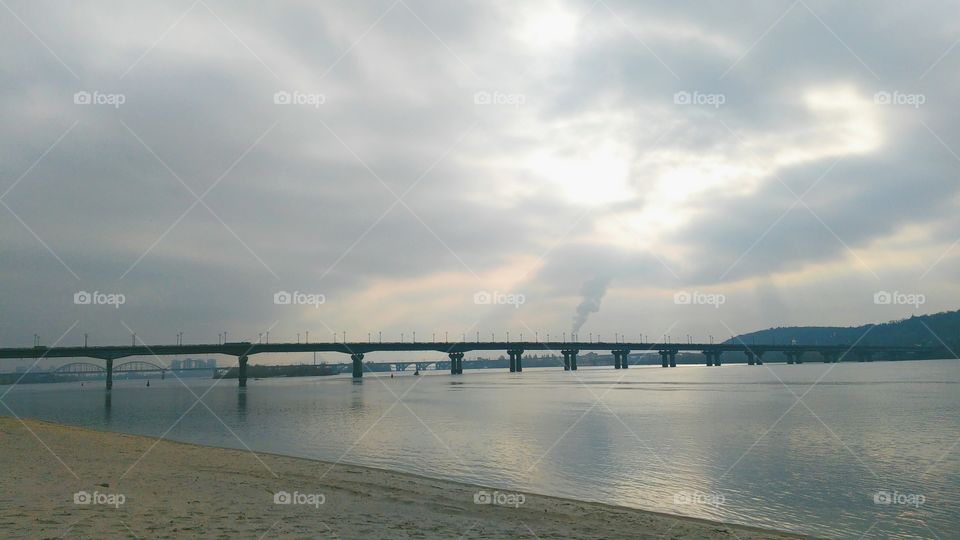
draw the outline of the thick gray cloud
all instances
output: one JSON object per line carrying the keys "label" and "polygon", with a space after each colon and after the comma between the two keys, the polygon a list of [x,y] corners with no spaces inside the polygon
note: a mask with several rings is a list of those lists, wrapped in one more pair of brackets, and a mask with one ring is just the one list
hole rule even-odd
{"label": "thick gray cloud", "polygon": [[[9,1],[0,15],[0,177],[1,209],[2,343],[26,345],[36,331],[49,343],[79,320],[65,341],[77,343],[85,332],[102,342],[129,340],[126,325],[151,342],[168,341],[185,327],[195,341],[213,341],[221,331],[248,338],[271,327],[279,340],[301,332],[440,332],[567,331],[588,284],[604,283],[584,332],[686,332],[718,335],[782,323],[850,324],[899,317],[913,309],[881,310],[864,300],[878,289],[922,290],[932,299],[929,310],[956,307],[958,291],[949,278],[960,256],[956,241],[960,136],[957,117],[958,7],[948,2],[925,3],[922,9],[894,1],[861,5],[820,2],[627,2],[441,3],[408,0],[360,3],[172,3],[136,7],[121,2],[96,5]],[[722,291],[728,298],[722,309],[686,309],[671,302],[678,290]],[[277,306],[271,300],[279,289],[323,293],[328,301],[320,309]],[[121,292],[129,299],[120,309],[72,304],[79,290]],[[521,292],[528,300],[520,307],[474,305],[476,291]],[[74,104],[78,91],[124,95],[120,106]],[[274,104],[277,91],[324,96],[317,106]],[[710,100],[722,95],[721,106],[675,103],[677,92]],[[923,105],[875,103],[878,91],[907,101],[922,95]],[[476,104],[477,91],[491,97],[492,104]]]}

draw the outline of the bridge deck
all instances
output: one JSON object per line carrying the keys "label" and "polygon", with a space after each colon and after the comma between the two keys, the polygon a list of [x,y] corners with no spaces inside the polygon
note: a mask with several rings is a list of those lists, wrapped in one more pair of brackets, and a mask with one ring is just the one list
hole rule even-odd
{"label": "bridge deck", "polygon": [[816,345],[790,344],[770,344],[627,342],[565,342],[561,341],[539,342],[372,342],[265,343],[233,342],[222,344],[143,345],[136,346],[44,347],[0,348],[0,358],[42,358],[65,357],[112,359],[134,356],[159,356],[201,354],[221,354],[240,357],[266,353],[333,352],[347,354],[365,354],[375,352],[408,352],[415,351],[449,353],[480,351],[504,351],[517,350],[526,352],[575,350],[580,351],[628,351],[632,352],[685,351],[741,352],[746,353],[788,352],[863,353],[892,352],[927,354],[939,352],[941,348],[918,346]]}

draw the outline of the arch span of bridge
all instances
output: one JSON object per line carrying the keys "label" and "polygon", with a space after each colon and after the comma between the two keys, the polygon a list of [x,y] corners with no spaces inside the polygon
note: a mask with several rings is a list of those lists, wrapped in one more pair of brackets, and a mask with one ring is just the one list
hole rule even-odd
{"label": "arch span of bridge", "polygon": [[[627,342],[477,342],[374,342],[267,343],[231,342],[214,344],[136,345],[127,346],[0,348],[0,358],[50,358],[54,357],[97,358],[105,360],[106,368],[83,362],[74,362],[66,366],[90,366],[107,371],[107,389],[112,388],[113,360],[132,356],[155,357],[170,355],[199,355],[220,354],[238,357],[238,380],[241,387],[247,384],[247,364],[249,357],[256,354],[279,353],[333,352],[351,355],[354,378],[362,378],[365,354],[376,352],[439,352],[448,355],[451,374],[462,374],[464,353],[474,351],[506,351],[510,358],[510,372],[522,373],[523,355],[526,351],[559,351],[564,357],[563,370],[577,370],[577,356],[582,351],[608,351],[614,356],[614,369],[625,369],[630,366],[630,353],[659,353],[662,367],[676,367],[676,354],[682,351],[703,353],[707,366],[721,366],[723,353],[733,352],[745,355],[748,365],[763,365],[763,354],[774,352],[784,354],[787,364],[801,364],[807,354],[819,354],[824,362],[847,361],[851,358],[868,363],[878,354],[897,354],[907,358],[931,358],[938,354],[943,358],[955,358],[943,347],[917,346],[816,345],[784,344],[705,343]],[[161,371],[166,369],[152,363],[137,360],[118,365],[116,371],[133,371],[133,365]],[[433,362],[408,362],[412,364],[427,364]],[[132,366],[123,370],[120,366]]]}
{"label": "arch span of bridge", "polygon": [[114,369],[115,372],[164,372],[169,370],[170,368],[152,363],[152,362],[140,360],[134,360],[126,362],[117,365]]}

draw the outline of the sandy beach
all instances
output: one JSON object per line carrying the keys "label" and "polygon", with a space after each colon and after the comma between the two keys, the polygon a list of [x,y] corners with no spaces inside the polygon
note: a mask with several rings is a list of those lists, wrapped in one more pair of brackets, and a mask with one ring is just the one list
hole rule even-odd
{"label": "sandy beach", "polygon": [[474,486],[349,465],[177,443],[159,439],[96,431],[32,420],[1,417],[0,422],[0,499],[0,529],[4,538],[476,538],[715,538],[748,539],[795,538],[799,536],[539,495],[506,493]]}

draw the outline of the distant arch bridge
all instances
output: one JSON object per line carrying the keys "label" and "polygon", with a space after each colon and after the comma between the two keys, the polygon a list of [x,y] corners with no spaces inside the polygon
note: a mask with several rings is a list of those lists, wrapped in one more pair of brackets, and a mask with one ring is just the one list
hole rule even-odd
{"label": "distant arch bridge", "polygon": [[[139,360],[133,360],[113,366],[113,373],[128,373],[161,372],[170,371],[169,367],[162,366],[151,362]],[[106,374],[106,367],[87,362],[72,362],[61,366],[52,371],[53,373],[60,374],[77,374],[81,375],[90,374]]]}

